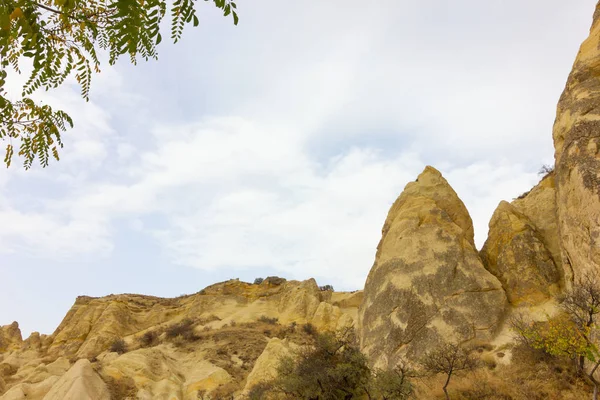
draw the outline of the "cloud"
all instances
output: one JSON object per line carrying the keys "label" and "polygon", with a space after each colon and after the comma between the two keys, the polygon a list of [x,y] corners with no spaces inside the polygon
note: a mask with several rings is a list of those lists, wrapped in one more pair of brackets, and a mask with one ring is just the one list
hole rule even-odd
{"label": "cloud", "polygon": [[[161,49],[161,61],[132,67],[108,68],[93,79],[92,102],[81,101],[78,88],[70,83],[61,91],[38,94],[40,98],[76,116],[76,129],[66,134],[62,160],[45,170],[22,171],[16,168],[0,176],[1,253],[18,252],[44,259],[98,257],[120,263],[112,258],[117,238],[132,235],[147,237],[172,263],[211,271],[229,269],[269,269],[300,278],[315,276],[326,278],[344,288],[360,288],[372,263],[385,215],[402,188],[429,163],[440,169],[466,204],[473,218],[479,247],[485,238],[488,220],[499,201],[517,196],[537,181],[536,169],[552,159],[551,128],[555,105],[578,44],[588,27],[574,30],[593,9],[592,1],[576,7],[559,2],[512,2],[504,8],[492,3],[463,0],[448,8],[407,1],[350,7],[345,3],[288,3],[275,10],[265,2],[252,3],[237,30],[207,14],[199,31],[189,30],[180,45]],[[123,235],[123,225],[132,230]],[[573,17],[566,20],[561,10]]]}

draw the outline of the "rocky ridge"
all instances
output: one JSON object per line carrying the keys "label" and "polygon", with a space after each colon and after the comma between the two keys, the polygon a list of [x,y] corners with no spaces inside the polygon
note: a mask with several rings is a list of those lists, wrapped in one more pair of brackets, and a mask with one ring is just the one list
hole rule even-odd
{"label": "rocky ridge", "polygon": [[[223,397],[244,392],[248,376],[250,385],[268,376],[268,366],[275,362],[269,354],[281,354],[273,350],[280,336],[286,344],[303,341],[300,327],[307,323],[319,330],[333,330],[354,324],[362,297],[362,291],[350,293],[320,290],[314,279],[300,282],[271,277],[258,285],[232,280],[210,286],[196,294],[169,299],[137,295],[112,295],[100,298],[80,296],[54,333],[49,336],[34,333],[23,342],[17,323],[2,327],[0,331],[4,351],[0,353],[0,400],[28,399],[53,400],[89,398],[94,399],[127,398],[152,399],[197,399],[201,396]],[[122,351],[113,347],[123,339]]]}

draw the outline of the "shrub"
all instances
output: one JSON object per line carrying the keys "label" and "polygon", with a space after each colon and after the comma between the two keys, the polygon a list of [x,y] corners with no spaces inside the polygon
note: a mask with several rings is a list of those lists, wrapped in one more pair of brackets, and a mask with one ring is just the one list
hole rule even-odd
{"label": "shrub", "polygon": [[145,333],[138,339],[141,347],[145,348],[154,346],[157,342],[158,338],[158,335],[156,331],[149,331]]}
{"label": "shrub", "polygon": [[538,172],[538,175],[543,175],[545,176],[553,172],[554,170],[554,166],[544,164],[546,165],[542,165],[542,166]]}
{"label": "shrub", "polygon": [[279,277],[275,276],[270,276],[265,279],[265,281],[269,284],[278,286],[286,282],[286,279],[284,278]]}
{"label": "shrub", "polygon": [[453,375],[458,372],[472,370],[477,366],[477,360],[473,358],[468,350],[458,344],[452,343],[444,343],[430,351],[425,353],[421,363],[425,370],[433,374],[443,373],[447,376],[443,387],[443,391],[447,400],[450,400],[447,388]]}
{"label": "shrub", "polygon": [[274,325],[278,323],[278,318],[270,318],[264,315],[257,320],[260,322],[268,324]]}
{"label": "shrub", "polygon": [[372,377],[368,391],[368,397],[376,399],[387,399],[402,400],[410,398],[413,394],[413,386],[410,379],[417,376],[414,370],[405,362],[401,361],[395,369],[391,370],[379,370],[375,371]]}
{"label": "shrub", "polygon": [[265,279],[258,277],[260,278],[256,278],[253,283],[253,284],[257,285],[261,284],[264,280]]}
{"label": "shrub", "polygon": [[293,322],[290,323],[288,327],[288,331],[291,332],[295,332],[297,324],[294,320]]}
{"label": "shrub", "polygon": [[110,351],[112,352],[116,352],[119,354],[123,354],[127,352],[127,346],[124,340],[122,339],[115,339],[117,340],[113,341],[110,347]]}
{"label": "shrub", "polygon": [[183,338],[187,342],[198,340],[199,338],[194,331],[193,321],[189,319],[184,319],[184,320],[167,328],[166,333],[167,338],[173,339],[179,337]]}
{"label": "shrub", "polygon": [[333,333],[328,332],[315,336],[314,345],[304,347],[293,356],[282,357],[278,370],[277,378],[266,386],[264,385],[256,389],[254,398],[261,393],[293,393],[295,398],[331,400],[359,398],[364,395],[371,376],[365,356],[361,353],[356,345],[353,327]]}
{"label": "shrub", "polygon": [[334,291],[334,289],[332,285],[323,285],[325,286],[321,286],[318,288],[322,291]]}
{"label": "shrub", "polygon": [[302,330],[307,334],[312,336],[316,334],[317,332],[315,326],[310,323],[307,323],[302,326]]}
{"label": "shrub", "polygon": [[105,382],[110,394],[110,399],[115,399],[119,400],[126,399],[135,398],[137,393],[137,389],[135,383],[131,377],[124,377],[120,379],[113,378],[113,377],[108,376],[104,378]]}
{"label": "shrub", "polygon": [[250,390],[247,395],[248,400],[264,400],[272,390],[271,385],[267,382],[262,382],[253,386]]}

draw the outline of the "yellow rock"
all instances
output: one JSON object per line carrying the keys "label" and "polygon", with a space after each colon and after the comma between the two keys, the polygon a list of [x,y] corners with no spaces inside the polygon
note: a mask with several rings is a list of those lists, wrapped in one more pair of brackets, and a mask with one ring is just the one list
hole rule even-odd
{"label": "yellow rock", "polygon": [[92,368],[90,362],[86,359],[80,359],[54,384],[48,393],[44,396],[43,400],[79,400],[83,399],[106,400],[110,400],[110,394],[106,385],[98,375]]}
{"label": "yellow rock", "polygon": [[[211,285],[198,293],[171,299],[129,294],[107,296],[100,298],[80,296],[51,337],[35,333],[22,342],[16,323],[1,329],[2,337],[7,351],[0,353],[0,374],[5,381],[5,389],[12,397],[35,393],[43,397],[50,387],[47,383],[66,376],[73,360],[86,359],[94,361],[94,367],[110,385],[126,385],[121,389],[135,392],[139,399],[197,399],[199,391],[208,395],[223,385],[241,390],[244,380],[271,335],[285,330],[290,323],[312,323],[318,330],[331,330],[355,324],[362,292],[338,293],[320,290],[315,280],[291,281],[271,276],[258,285],[232,280]],[[165,339],[165,329],[184,319],[193,319],[197,335],[206,332],[204,339],[175,346]],[[139,339],[150,330],[162,334],[153,347],[142,348]],[[129,351],[121,355],[109,351],[111,344],[122,337]],[[234,347],[227,335],[247,341],[245,328],[253,340]],[[263,316],[279,321],[272,328],[263,322],[256,324]],[[228,354],[228,347],[236,348],[236,354]],[[215,331],[215,340],[210,336]]]}
{"label": "yellow rock", "polygon": [[248,376],[246,382],[244,389],[244,393],[248,393],[253,387],[260,383],[267,382],[273,379],[277,376],[277,371],[281,358],[290,355],[295,346],[286,340],[282,340],[278,338],[272,338],[269,342],[264,350],[256,361],[254,367]]}
{"label": "yellow rock", "polygon": [[480,253],[484,267],[500,280],[510,303],[516,305],[523,303],[531,305],[538,304],[548,300],[559,292],[560,274],[558,269],[554,263],[551,253],[546,247],[542,238],[528,217],[521,213],[512,205],[502,200],[495,211],[489,224],[489,235]]}
{"label": "yellow rock", "polygon": [[558,269],[561,276],[561,281],[564,285],[565,278],[562,264],[558,226],[555,183],[555,173],[553,172],[548,174],[529,192],[524,196],[515,200],[511,203],[517,210],[528,218],[551,255],[554,262]]}
{"label": "yellow rock", "polygon": [[13,349],[17,349],[21,347],[22,343],[22,338],[18,323],[16,321],[9,325],[0,326],[0,352],[4,352]]}
{"label": "yellow rock", "polygon": [[485,270],[474,245],[472,221],[463,203],[440,173],[432,167],[427,167],[415,182],[409,183],[391,208],[383,228],[374,264],[366,281],[363,301],[359,310],[358,328],[361,348],[375,367],[392,368],[403,355],[415,361],[426,351],[442,341],[477,339],[490,340],[501,322],[506,306],[506,297],[498,279]]}
{"label": "yellow rock", "polygon": [[589,36],[582,44],[557,107],[557,113],[553,131],[555,151],[556,195],[562,259],[563,268],[568,282],[588,271],[600,271],[600,75],[600,2],[597,6]]}
{"label": "yellow rock", "polygon": [[10,388],[4,395],[0,396],[0,400],[44,400],[46,395],[51,389],[56,382],[58,382],[60,378],[57,376],[52,376],[41,382],[30,384],[32,383],[21,383]]}
{"label": "yellow rock", "polygon": [[179,350],[171,346],[160,345],[153,348],[136,350],[122,355],[104,364],[103,372],[107,375],[118,380],[124,377],[132,378],[138,391],[152,398],[189,398],[198,399],[197,391],[205,391],[209,393],[220,385],[230,382],[232,378],[225,370],[204,359],[204,354],[200,351],[188,353]]}

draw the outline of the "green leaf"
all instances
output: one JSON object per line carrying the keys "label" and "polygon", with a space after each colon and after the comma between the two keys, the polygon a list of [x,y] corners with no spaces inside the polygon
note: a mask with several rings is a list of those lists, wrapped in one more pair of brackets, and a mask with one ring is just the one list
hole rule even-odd
{"label": "green leaf", "polygon": [[158,33],[157,37],[156,44],[157,46],[160,42],[161,44],[162,38],[162,37],[160,33]]}
{"label": "green leaf", "polygon": [[239,19],[237,14],[234,10],[233,14],[234,24],[235,25],[237,26],[238,24]]}
{"label": "green leaf", "polygon": [[196,15],[193,15],[193,26],[196,27],[199,25],[199,20]]}

